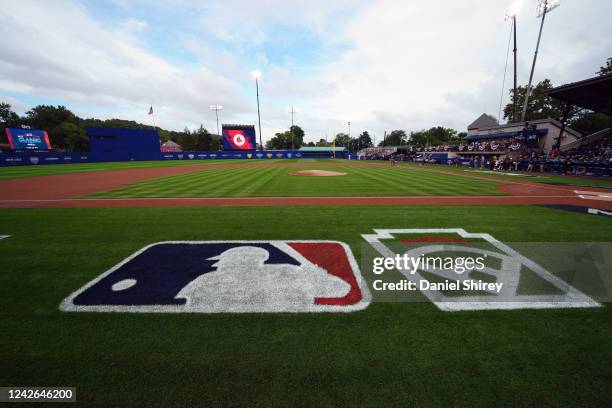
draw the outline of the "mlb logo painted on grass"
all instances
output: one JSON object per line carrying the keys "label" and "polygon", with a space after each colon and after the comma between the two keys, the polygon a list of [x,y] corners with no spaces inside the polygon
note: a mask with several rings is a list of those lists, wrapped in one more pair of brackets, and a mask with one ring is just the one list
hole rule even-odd
{"label": "mlb logo painted on grass", "polygon": [[348,312],[366,308],[370,301],[370,295],[351,251],[345,243],[332,241],[180,241],[156,243],[145,247],[66,298],[59,307],[64,311],[174,312],[197,312],[201,313],[242,312]]}

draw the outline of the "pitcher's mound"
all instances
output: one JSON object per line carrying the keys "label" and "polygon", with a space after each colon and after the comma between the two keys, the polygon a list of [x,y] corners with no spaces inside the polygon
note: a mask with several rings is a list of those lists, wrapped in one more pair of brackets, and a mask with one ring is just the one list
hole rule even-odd
{"label": "pitcher's mound", "polygon": [[321,176],[325,177],[334,176],[342,176],[346,175],[346,173],[333,171],[319,170],[304,170],[300,171],[292,172],[291,175],[298,176]]}

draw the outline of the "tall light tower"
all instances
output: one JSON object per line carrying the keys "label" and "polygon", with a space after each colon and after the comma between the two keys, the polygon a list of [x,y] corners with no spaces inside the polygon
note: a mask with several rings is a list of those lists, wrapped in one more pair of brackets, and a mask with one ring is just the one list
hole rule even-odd
{"label": "tall light tower", "polygon": [[522,0],[518,0],[508,7],[505,14],[505,20],[512,19],[512,26],[514,46],[513,47],[513,56],[514,60],[513,69],[514,73],[513,92],[513,101],[512,122],[516,122],[517,116],[517,51],[517,32],[516,17],[520,10],[522,5]]}
{"label": "tall light tower", "polygon": [[554,9],[560,5],[560,0],[539,0],[536,9],[536,13],[537,17],[541,17],[541,22],[535,51],[530,74],[528,85],[526,91],[522,114],[521,121],[525,122],[528,103],[529,98],[532,90],[532,85],[531,87],[536,62],[538,53],[539,46],[546,14]]}
{"label": "tall light tower", "polygon": [[294,123],[294,114],[298,112],[295,110],[293,105],[289,108],[288,113],[292,114],[291,115],[291,126],[290,131],[291,129],[292,143],[292,150],[294,150],[295,149],[294,144],[294,133],[293,129]]}
{"label": "tall light tower", "polygon": [[218,147],[219,145],[219,150],[221,150],[220,145],[221,147],[221,135],[219,127],[219,119],[218,112],[223,109],[223,106],[216,104],[209,106],[209,109],[215,111],[216,116],[217,134],[219,138],[218,140],[219,142]]}
{"label": "tall light tower", "polygon": [[257,104],[258,118],[259,135],[260,143],[260,150],[263,150],[262,135],[261,128],[261,124],[260,107],[259,98],[258,81],[261,77],[261,73],[259,70],[255,70],[251,72],[252,77],[255,79],[256,85]]}
{"label": "tall light tower", "polygon": [[348,146],[348,150],[350,154],[350,143],[351,127],[351,123],[352,122],[348,121],[348,138],[347,142]]}

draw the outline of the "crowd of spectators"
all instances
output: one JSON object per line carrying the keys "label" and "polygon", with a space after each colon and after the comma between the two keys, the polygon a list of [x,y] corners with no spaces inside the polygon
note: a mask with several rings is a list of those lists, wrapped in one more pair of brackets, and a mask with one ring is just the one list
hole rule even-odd
{"label": "crowd of spectators", "polygon": [[577,147],[573,149],[558,153],[553,151],[550,155],[552,159],[563,161],[580,162],[586,162],[602,164],[612,163],[612,136],[607,137],[594,143]]}
{"label": "crowd of spectators", "polygon": [[451,145],[425,146],[420,145],[402,146],[400,154],[395,147],[382,147],[366,149],[365,158],[370,159],[381,159],[395,161],[435,162],[430,156],[434,153],[454,152],[458,154],[457,158],[449,159],[447,164],[496,171],[515,171],[538,172],[550,171],[576,175],[595,174],[610,175],[612,168],[612,135],[593,143],[586,144],[570,150],[559,152],[554,149],[547,153],[530,150],[528,143],[522,140],[510,139],[493,140]]}

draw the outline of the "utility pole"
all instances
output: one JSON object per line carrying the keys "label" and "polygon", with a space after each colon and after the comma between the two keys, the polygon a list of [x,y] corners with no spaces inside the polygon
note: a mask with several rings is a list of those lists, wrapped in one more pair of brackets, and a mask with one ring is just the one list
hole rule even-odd
{"label": "utility pole", "polygon": [[223,106],[215,104],[209,106],[209,109],[215,111],[216,117],[217,133],[219,140],[218,138],[219,143],[218,141],[219,150],[221,150],[220,145],[221,147],[221,137],[222,137],[220,132],[219,123],[218,111],[222,110]]}

